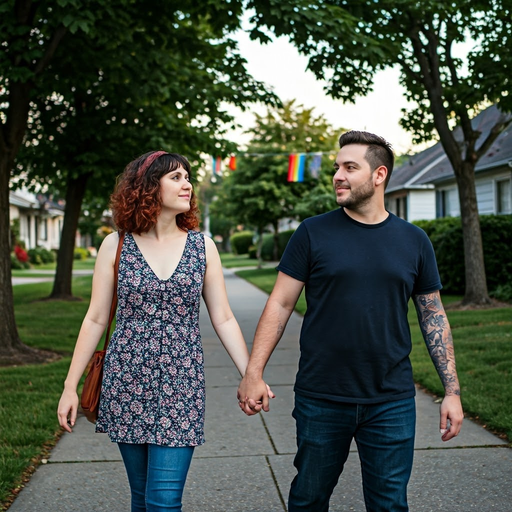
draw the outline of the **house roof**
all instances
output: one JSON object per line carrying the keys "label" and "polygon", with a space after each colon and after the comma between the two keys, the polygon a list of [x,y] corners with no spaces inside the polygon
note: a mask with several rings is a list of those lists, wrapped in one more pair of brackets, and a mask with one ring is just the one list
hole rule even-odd
{"label": "house roof", "polygon": [[30,195],[17,192],[9,191],[9,204],[15,206],[22,208],[38,208],[39,204],[36,198]]}
{"label": "house roof", "polygon": [[[394,192],[400,190],[418,188],[433,188],[434,184],[454,177],[453,169],[440,142],[416,155],[410,156],[405,163],[393,171],[386,193]],[[480,159],[475,168],[475,172],[480,172],[512,162],[512,125],[509,125],[498,137],[488,151]],[[482,133],[476,143],[477,148],[487,137],[501,114],[496,106],[491,106],[477,116],[472,121],[472,127]],[[458,126],[453,132],[456,141],[462,141],[462,131]]]}

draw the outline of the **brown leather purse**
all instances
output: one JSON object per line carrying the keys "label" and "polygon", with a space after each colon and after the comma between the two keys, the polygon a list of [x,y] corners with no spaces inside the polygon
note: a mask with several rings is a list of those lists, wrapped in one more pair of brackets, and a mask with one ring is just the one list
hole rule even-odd
{"label": "brown leather purse", "polygon": [[80,405],[85,415],[90,422],[95,423],[98,417],[98,413],[103,375],[103,366],[106,352],[110,339],[110,333],[111,327],[117,308],[117,290],[118,280],[119,260],[125,234],[120,232],[114,267],[114,288],[108,324],[107,326],[103,350],[97,350],[94,354],[87,368],[87,375],[83,386]]}

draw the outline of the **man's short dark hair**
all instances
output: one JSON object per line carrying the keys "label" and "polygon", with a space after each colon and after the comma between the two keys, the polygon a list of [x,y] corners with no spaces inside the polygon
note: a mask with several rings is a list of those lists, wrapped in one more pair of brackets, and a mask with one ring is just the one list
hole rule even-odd
{"label": "man's short dark hair", "polygon": [[365,157],[369,164],[372,172],[380,166],[386,166],[388,173],[385,182],[385,187],[387,187],[394,165],[394,153],[390,143],[383,138],[377,135],[368,132],[352,130],[344,133],[340,136],[339,141],[340,150],[344,146],[352,144],[358,144],[368,146]]}

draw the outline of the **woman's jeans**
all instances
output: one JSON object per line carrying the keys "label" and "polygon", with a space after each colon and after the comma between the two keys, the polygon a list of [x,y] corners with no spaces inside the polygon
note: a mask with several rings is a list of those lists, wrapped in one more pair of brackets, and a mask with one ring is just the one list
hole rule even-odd
{"label": "woman's jeans", "polygon": [[311,398],[296,394],[293,415],[296,421],[298,451],[294,460],[298,473],[291,485],[288,508],[289,512],[309,511],[322,512],[329,510],[329,500],[341,474],[349,453],[351,441],[355,439],[361,464],[364,498],[367,512],[408,512],[407,495],[407,486],[412,470],[416,414],[414,398],[371,405],[350,404]]}
{"label": "woman's jeans", "polygon": [[145,512],[182,511],[182,503],[181,503],[185,482],[192,458],[194,447],[171,447],[152,444],[136,444],[118,443],[119,447],[126,469],[131,491],[131,512]]}

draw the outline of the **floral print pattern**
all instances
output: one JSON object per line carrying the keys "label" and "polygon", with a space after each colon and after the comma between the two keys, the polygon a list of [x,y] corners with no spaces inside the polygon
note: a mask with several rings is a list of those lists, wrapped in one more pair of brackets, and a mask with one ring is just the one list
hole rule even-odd
{"label": "floral print pattern", "polygon": [[204,443],[205,388],[202,345],[199,327],[199,311],[206,264],[204,237],[199,232],[189,231],[182,257],[172,276],[166,280],[159,279],[148,265],[131,234],[125,236],[119,264],[118,291],[118,306],[115,330],[110,341],[105,360],[101,400],[96,432],[107,433],[112,441],[137,444],[148,443],[175,447],[200,445]]}

